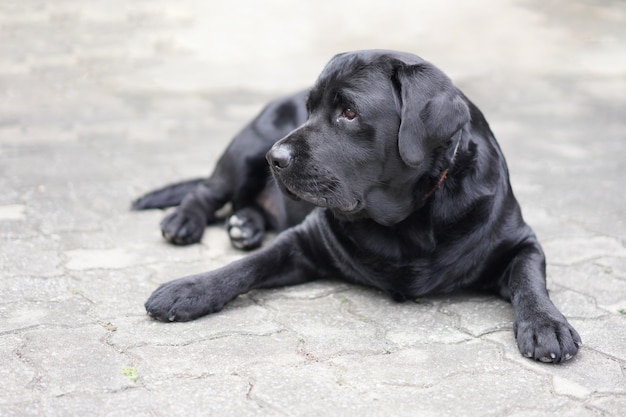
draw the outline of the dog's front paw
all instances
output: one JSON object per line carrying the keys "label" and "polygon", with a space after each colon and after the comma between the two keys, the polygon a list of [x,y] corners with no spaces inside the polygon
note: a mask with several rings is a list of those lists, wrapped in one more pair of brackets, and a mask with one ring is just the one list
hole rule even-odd
{"label": "dog's front paw", "polygon": [[561,313],[557,312],[549,313],[543,312],[529,317],[525,319],[517,320],[514,325],[514,330],[520,352],[526,357],[535,359],[542,362],[555,363],[559,363],[571,359],[577,352],[582,343],[581,339],[576,330],[572,327]]}
{"label": "dog's front paw", "polygon": [[210,313],[218,311],[222,309],[227,300],[221,302],[219,298],[219,293],[214,293],[210,291],[206,283],[193,276],[179,279],[163,284],[155,290],[146,302],[145,307],[148,315],[158,320],[166,322],[181,321],[189,321]]}
{"label": "dog's front paw", "polygon": [[167,241],[176,245],[187,245],[200,242],[207,223],[207,219],[197,213],[189,213],[186,211],[179,209],[167,215],[162,221],[161,224],[162,235]]}

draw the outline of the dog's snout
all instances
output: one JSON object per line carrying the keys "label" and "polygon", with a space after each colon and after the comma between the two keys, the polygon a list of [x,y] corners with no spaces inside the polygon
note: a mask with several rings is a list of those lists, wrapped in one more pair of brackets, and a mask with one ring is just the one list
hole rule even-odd
{"label": "dog's snout", "polygon": [[267,154],[267,159],[270,165],[273,169],[278,171],[286,168],[290,166],[293,160],[293,156],[291,150],[288,146],[284,145],[277,146],[273,146]]}

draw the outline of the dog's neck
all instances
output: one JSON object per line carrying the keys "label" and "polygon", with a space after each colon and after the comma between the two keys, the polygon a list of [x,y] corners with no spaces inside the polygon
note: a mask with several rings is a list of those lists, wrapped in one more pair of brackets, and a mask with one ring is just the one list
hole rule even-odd
{"label": "dog's neck", "polygon": [[439,189],[446,178],[449,171],[451,169],[462,139],[462,129],[460,129],[453,138],[453,144],[455,141],[454,149],[447,167],[442,173],[439,179],[433,188],[427,193],[422,197],[422,201],[425,202]]}

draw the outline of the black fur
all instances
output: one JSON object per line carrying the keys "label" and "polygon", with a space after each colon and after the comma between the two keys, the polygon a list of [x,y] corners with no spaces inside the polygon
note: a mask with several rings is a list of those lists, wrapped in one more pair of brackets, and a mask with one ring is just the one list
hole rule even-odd
{"label": "black fur", "polygon": [[[234,139],[209,179],[196,187],[162,223],[164,237],[174,243],[186,244],[199,241],[206,224],[214,220],[214,212],[229,200],[236,211],[227,223],[233,244],[244,249],[258,246],[267,227],[283,230],[268,246],[224,268],[172,281],[159,287],[146,302],[147,313],[161,321],[185,321],[220,310],[228,301],[252,289],[291,285],[324,277],[339,278],[381,289],[399,301],[468,287],[496,292],[512,302],[515,314],[514,330],[521,354],[546,362],[560,362],[574,357],[582,340],[550,300],[545,285],[545,256],[531,228],[525,223],[510,186],[505,159],[481,112],[433,65],[412,54],[376,50],[341,54],[331,60],[309,93],[301,93],[272,103]],[[140,199],[155,207],[158,200],[172,203],[167,187]],[[277,190],[276,183],[285,194],[301,203],[285,199]],[[180,184],[173,186],[170,193],[178,195]],[[312,205],[318,207],[301,221]],[[264,161],[266,152],[270,170]]]}

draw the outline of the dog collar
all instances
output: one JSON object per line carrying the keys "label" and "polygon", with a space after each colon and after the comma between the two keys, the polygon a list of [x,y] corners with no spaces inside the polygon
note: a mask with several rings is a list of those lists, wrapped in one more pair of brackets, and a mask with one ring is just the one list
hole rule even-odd
{"label": "dog collar", "polygon": [[439,179],[435,185],[428,193],[423,196],[422,201],[424,202],[441,187],[442,184],[447,177],[448,172],[451,168],[458,150],[462,137],[462,130],[459,130],[455,136],[458,136],[454,149],[454,150],[447,168],[443,171]]}

